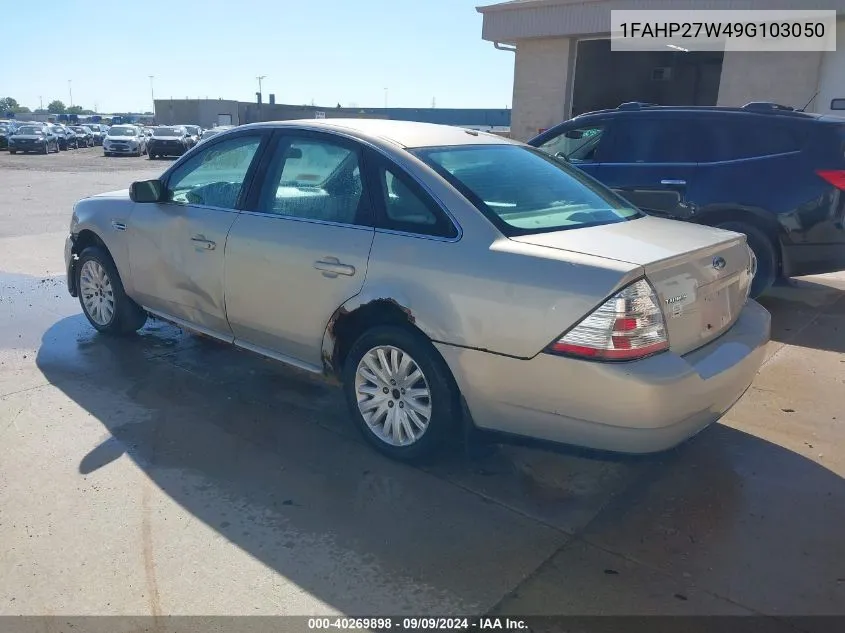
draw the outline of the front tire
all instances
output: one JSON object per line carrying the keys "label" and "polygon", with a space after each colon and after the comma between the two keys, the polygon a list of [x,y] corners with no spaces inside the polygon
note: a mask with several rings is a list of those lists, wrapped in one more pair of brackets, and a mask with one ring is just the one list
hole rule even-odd
{"label": "front tire", "polygon": [[147,319],[147,313],[125,293],[121,280],[115,265],[109,254],[102,248],[94,246],[83,249],[76,266],[76,285],[82,310],[91,325],[100,332],[108,334],[119,335],[135,332],[143,326]]}
{"label": "front tire", "polygon": [[398,461],[417,462],[429,459],[435,455],[460,418],[459,394],[449,369],[430,341],[421,334],[408,328],[393,326],[379,326],[364,332],[352,346],[346,359],[342,377],[349,412],[367,442],[380,452]]}
{"label": "front tire", "polygon": [[17,152],[17,150],[9,150],[9,151],[11,155],[15,155]]}
{"label": "front tire", "polygon": [[778,276],[778,257],[776,248],[772,240],[766,233],[752,225],[741,222],[726,222],[718,225],[719,228],[746,234],[748,245],[754,253],[757,261],[757,270],[751,284],[750,296],[755,299],[768,290],[774,283]]}

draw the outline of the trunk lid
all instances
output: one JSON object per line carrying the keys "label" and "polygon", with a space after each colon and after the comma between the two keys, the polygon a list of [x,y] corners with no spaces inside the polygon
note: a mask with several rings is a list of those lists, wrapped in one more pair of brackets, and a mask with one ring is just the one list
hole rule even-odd
{"label": "trunk lid", "polygon": [[747,301],[753,271],[751,254],[743,234],[688,223],[651,217],[594,227],[514,237],[510,239],[524,243],[592,255],[642,266],[646,277],[656,290],[665,319],[670,348],[678,354],[685,354],[716,338],[732,326]]}

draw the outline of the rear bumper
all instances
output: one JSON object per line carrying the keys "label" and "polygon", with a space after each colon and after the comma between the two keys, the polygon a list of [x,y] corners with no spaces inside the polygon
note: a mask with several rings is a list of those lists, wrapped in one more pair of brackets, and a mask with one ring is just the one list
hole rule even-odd
{"label": "rear bumper", "polygon": [[723,416],[747,390],[763,361],[770,332],[770,314],[756,302],[750,300],[735,324],[719,338],[684,356],[668,352],[638,361],[626,363],[598,363],[544,354],[524,360],[440,344],[438,348],[451,369],[466,401],[475,423],[479,428],[596,449],[627,453],[648,453],[668,449],[686,440]]}
{"label": "rear bumper", "polygon": [[104,152],[119,154],[135,154],[140,151],[140,147],[131,148],[129,147],[116,147],[110,146],[112,147],[104,148]]}
{"label": "rear bumper", "polygon": [[182,147],[167,146],[155,144],[148,144],[148,151],[163,156],[181,156],[186,152],[188,148]]}

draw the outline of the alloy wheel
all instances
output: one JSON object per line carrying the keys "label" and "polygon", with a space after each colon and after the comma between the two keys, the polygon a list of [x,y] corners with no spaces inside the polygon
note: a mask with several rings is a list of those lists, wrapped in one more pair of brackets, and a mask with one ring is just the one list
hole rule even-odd
{"label": "alloy wheel", "polygon": [[430,387],[419,365],[408,353],[396,347],[386,345],[373,348],[363,355],[357,367],[355,377],[355,391],[359,412],[372,433],[382,441],[391,446],[408,446],[418,441],[428,429],[431,417],[432,404]]}
{"label": "alloy wheel", "polygon": [[94,260],[88,260],[83,265],[80,272],[79,282],[83,306],[86,312],[95,323],[102,326],[108,325],[114,317],[115,311],[115,299],[112,284],[107,271],[100,263]]}

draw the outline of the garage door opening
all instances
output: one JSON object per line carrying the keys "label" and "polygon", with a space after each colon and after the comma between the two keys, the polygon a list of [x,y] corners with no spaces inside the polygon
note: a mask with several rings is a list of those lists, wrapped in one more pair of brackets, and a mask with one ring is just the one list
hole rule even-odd
{"label": "garage door opening", "polygon": [[664,105],[716,105],[723,61],[723,52],[687,52],[668,49],[664,51],[611,51],[610,39],[580,40],[577,47],[572,99],[572,115],[603,109],[616,108],[620,103],[636,101]]}

